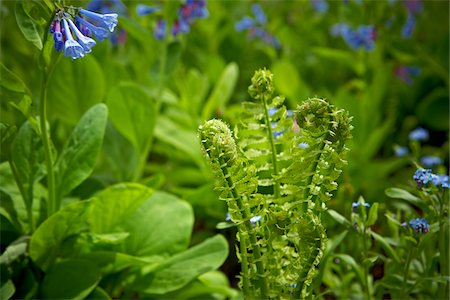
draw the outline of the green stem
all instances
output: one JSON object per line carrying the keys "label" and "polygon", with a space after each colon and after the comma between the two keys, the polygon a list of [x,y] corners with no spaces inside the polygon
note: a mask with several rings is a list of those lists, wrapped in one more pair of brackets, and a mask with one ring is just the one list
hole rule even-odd
{"label": "green stem", "polygon": [[242,273],[243,291],[244,295],[250,295],[250,285],[249,276],[248,265],[247,254],[248,256],[247,249],[247,238],[244,233],[246,231],[241,223],[239,226],[238,224],[238,230],[240,246],[241,266]]}
{"label": "green stem", "polygon": [[[268,299],[268,286],[265,274],[265,270],[264,265],[262,260],[261,249],[257,243],[257,239],[251,224],[249,220],[250,218],[250,213],[247,205],[245,205],[243,199],[237,192],[234,188],[232,188],[231,191],[233,199],[235,199],[237,204],[238,210],[242,215],[244,222],[246,231],[249,237],[252,250],[253,260],[255,263],[258,275],[259,275],[258,286],[260,290],[260,299]],[[228,187],[234,187],[235,185],[229,173],[227,168],[227,164],[223,160],[223,158],[219,158],[219,163],[221,167],[221,170],[227,182]],[[242,267],[243,275],[245,275],[244,270],[247,267],[240,266]],[[246,269],[247,275],[249,271]]]}
{"label": "green stem", "polygon": [[364,224],[362,237],[363,243],[363,261],[364,281],[364,287],[366,295],[366,299],[370,300],[372,299],[369,286],[369,282],[368,275],[369,277],[368,266],[368,260],[367,262],[368,256],[368,250],[367,239],[369,238],[366,233],[366,228]]}
{"label": "green stem", "polygon": [[[153,120],[156,127],[156,121],[160,111],[162,103],[161,99],[164,88],[165,78],[166,65],[167,61],[167,39],[164,39],[162,43],[162,48],[160,54],[161,54],[159,67],[158,78],[158,83],[156,96],[155,107],[155,120]],[[144,147],[141,151],[138,165],[134,174],[133,179],[135,181],[139,180],[142,176],[144,172],[146,161],[147,163],[147,158],[152,146],[153,142],[153,134]],[[154,127],[153,128],[150,130],[154,130]]]}
{"label": "green stem", "polygon": [[[439,258],[440,262],[441,274],[444,278],[448,278],[450,275],[449,249],[449,236],[448,203],[448,197],[446,197],[442,194],[439,198],[441,203],[441,207],[439,225]],[[439,299],[450,299],[448,281],[446,280],[445,282],[441,283],[441,287],[439,289]]]}
{"label": "green stem", "polygon": [[407,294],[406,286],[408,278],[409,267],[412,260],[412,256],[414,249],[414,247],[411,247],[408,251],[407,259],[405,265],[405,266],[403,274],[403,281],[402,286],[400,299],[406,299],[408,295]]}
{"label": "green stem", "polygon": [[[277,178],[279,174],[277,160],[277,152],[276,147],[274,142],[274,138],[267,106],[267,100],[265,96],[261,95],[262,97],[264,109],[264,114],[268,137],[271,149],[272,159],[273,173],[273,177]],[[280,183],[279,185],[278,179],[275,179],[274,188],[274,197],[279,199],[280,195]]]}
{"label": "green stem", "polygon": [[47,203],[47,212],[48,218],[58,210],[58,205],[56,201],[54,166],[54,160],[52,156],[51,149],[51,139],[49,129],[47,129],[47,115],[46,111],[47,95],[48,79],[53,69],[52,67],[48,73],[44,70],[43,78],[43,82],[41,91],[40,102],[40,123],[41,135],[43,143],[47,170],[47,188],[48,192]]}

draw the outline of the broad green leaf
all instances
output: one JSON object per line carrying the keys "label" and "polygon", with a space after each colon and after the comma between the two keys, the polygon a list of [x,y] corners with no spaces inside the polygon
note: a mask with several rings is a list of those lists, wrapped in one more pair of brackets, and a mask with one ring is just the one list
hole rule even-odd
{"label": "broad green leaf", "polygon": [[15,170],[25,192],[24,199],[26,206],[31,210],[33,197],[33,185],[45,175],[45,161],[42,144],[42,141],[40,137],[35,131],[29,122],[25,122],[20,129],[15,138],[11,146],[11,150],[12,162]]}
{"label": "broad green leaf", "polygon": [[143,153],[153,136],[153,130],[155,125],[156,113],[155,103],[149,94],[143,88],[136,84],[132,83],[121,83],[120,85],[112,89],[108,95],[107,103],[110,114],[110,119],[119,132],[130,141],[139,153]]}
{"label": "broad green leaf", "polygon": [[343,216],[334,210],[330,209],[328,209],[327,212],[334,220],[343,225],[350,226],[351,226],[350,220],[349,222],[344,216]]}
{"label": "broad green leaf", "polygon": [[57,199],[61,199],[65,195],[91,175],[96,163],[97,156],[101,148],[107,120],[107,107],[103,104],[98,104],[88,110],[74,129],[67,143],[64,147],[61,154],[56,162],[55,169],[57,189]]}
{"label": "broad green leaf", "polygon": [[376,233],[372,231],[370,233],[375,240],[380,243],[384,250],[398,263],[400,263],[401,262],[399,257],[397,253],[395,251],[383,236],[379,235]]}
{"label": "broad green leaf", "polygon": [[40,50],[42,49],[43,45],[43,41],[42,37],[45,31],[32,19],[29,16],[26,12],[23,6],[23,1],[17,1],[15,8],[15,14],[17,23],[24,37],[34,45]]}
{"label": "broad green leaf", "polygon": [[60,210],[49,218],[39,226],[32,236],[29,246],[29,255],[34,262],[44,270],[46,270],[49,266],[58,256],[61,243],[69,236],[80,232],[87,229],[87,212],[91,201],[86,200],[68,205]]}
{"label": "broad green leaf", "polygon": [[49,79],[48,96],[48,105],[51,117],[56,117],[63,123],[74,126],[87,110],[104,99],[105,93],[105,81],[103,71],[93,55],[89,55],[77,60],[71,60],[66,57],[60,59],[54,71]]}
{"label": "broad green leaf", "polygon": [[83,299],[94,290],[101,278],[100,270],[95,263],[86,260],[76,259],[72,259],[57,263],[49,268],[42,283],[42,297],[49,299]]}
{"label": "broad green leaf", "polygon": [[7,193],[7,192],[0,188],[0,214],[1,214],[14,226],[15,230],[20,231],[21,231],[21,225],[19,221],[18,215],[14,205],[13,200],[10,194]]}
{"label": "broad green leaf", "polygon": [[95,234],[93,233],[89,234],[90,238],[92,239],[92,243],[95,245],[114,245],[119,244],[126,240],[129,236],[130,234],[127,232],[116,232],[118,233],[100,234]]}
{"label": "broad green leaf", "polygon": [[13,280],[9,280],[1,284],[0,291],[0,299],[7,300],[11,298],[14,294],[16,290],[13,282],[11,281]]}
{"label": "broad green leaf", "polygon": [[186,249],[189,244],[194,221],[194,215],[191,206],[186,202],[181,200],[175,196],[161,192],[155,192],[152,196],[145,201],[137,210],[134,214],[124,221],[123,229],[131,234],[125,245],[125,252],[132,255],[139,256],[162,255],[170,256]]}
{"label": "broad green leaf", "polygon": [[152,268],[150,273],[143,276],[137,279],[132,286],[137,290],[147,293],[156,294],[162,294],[179,289],[187,284],[198,276],[212,270],[214,270],[221,266],[228,254],[228,244],[225,238],[219,234],[193,247],[170,258],[164,262],[157,266],[157,268]]}
{"label": "broad green leaf", "polygon": [[378,208],[379,204],[378,203],[374,203],[370,209],[369,211],[368,218],[366,224],[366,226],[372,226],[376,221],[378,217]]}
{"label": "broad green leaf", "polygon": [[396,199],[401,199],[406,201],[411,204],[416,206],[426,211],[430,210],[429,209],[424,201],[418,197],[412,194],[405,190],[398,188],[389,188],[385,190],[385,193],[388,197]]}
{"label": "broad green leaf", "polygon": [[29,90],[23,81],[15,74],[7,68],[6,67],[1,61],[0,63],[0,87],[1,87],[7,90],[18,93],[30,94]]}
{"label": "broad green leaf", "polygon": [[208,77],[202,74],[196,69],[190,69],[185,76],[178,78],[177,85],[180,91],[180,96],[184,110],[188,112],[194,117],[197,118],[200,112],[200,108],[203,106],[203,102],[207,92],[209,88],[209,82]]}
{"label": "broad green leaf", "polygon": [[233,62],[227,65],[223,71],[210,96],[206,102],[202,114],[202,118],[205,120],[209,119],[214,116],[219,109],[223,111],[233,92],[238,78],[239,72],[238,65]]}
{"label": "broad green leaf", "polygon": [[29,238],[27,237],[22,237],[17,240],[9,245],[0,257],[0,265],[9,265],[15,261],[17,259],[22,256],[24,257],[27,251],[28,242]]}
{"label": "broad green leaf", "polygon": [[294,65],[290,61],[286,60],[281,60],[276,62],[272,67],[274,84],[277,90],[281,94],[287,97],[292,100],[298,101],[299,98],[303,99],[307,97],[307,92],[304,83],[302,82],[298,72]]}
{"label": "broad green leaf", "polygon": [[[118,231],[118,228],[134,215],[137,209],[141,206],[144,201],[149,200],[153,193],[153,190],[142,185],[134,183],[128,183],[126,184],[119,184],[109,187],[106,189],[95,195],[95,199],[89,210],[89,225],[92,232],[97,234],[106,233],[112,233]],[[142,228],[142,230],[146,230],[147,228]],[[152,231],[152,228],[147,229]]]}
{"label": "broad green leaf", "polygon": [[87,299],[104,300],[110,300],[112,299],[105,290],[104,290],[100,287],[97,286],[86,298]]}
{"label": "broad green leaf", "polygon": [[365,68],[365,66],[362,61],[358,60],[353,53],[348,51],[330,48],[324,47],[314,47],[311,49],[312,53],[313,53],[324,59],[323,61],[329,60],[330,61],[344,64],[351,68],[358,74],[362,74]]}
{"label": "broad green leaf", "polygon": [[198,166],[203,166],[204,163],[199,144],[197,141],[197,133],[193,130],[188,130],[182,127],[170,119],[163,116],[159,116],[157,120],[157,125],[155,128],[155,136],[160,140],[182,151],[187,154],[196,162]]}
{"label": "broad green leaf", "polygon": [[353,271],[359,280],[361,284],[365,284],[364,276],[363,271],[361,268],[352,256],[345,254],[338,254],[334,256],[336,257],[343,261],[352,268]]}
{"label": "broad green leaf", "polygon": [[32,100],[30,96],[26,94],[23,94],[25,95],[19,97],[19,98],[9,102],[9,104],[18,110],[25,116],[32,126],[35,131],[35,132],[40,133],[40,128],[38,124],[38,122],[36,118],[36,112],[35,112]]}

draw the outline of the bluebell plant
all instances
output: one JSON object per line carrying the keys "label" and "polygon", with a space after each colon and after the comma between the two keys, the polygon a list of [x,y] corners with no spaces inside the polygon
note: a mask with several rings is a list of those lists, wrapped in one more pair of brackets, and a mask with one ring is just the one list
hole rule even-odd
{"label": "bluebell plant", "polygon": [[293,126],[294,120],[289,116],[282,96],[274,96],[273,76],[270,71],[263,69],[255,72],[248,90],[253,101],[244,103],[240,123],[233,134],[228,125],[217,119],[209,120],[199,127],[199,134],[203,151],[217,180],[216,187],[220,194],[220,198],[226,201],[232,222],[237,228],[237,239],[239,243],[237,254],[241,264],[240,285],[246,299],[267,299],[304,298],[312,295],[312,282],[326,246],[326,233],[321,221],[321,213],[328,208],[326,204],[337,188],[336,182],[345,164],[344,155],[347,150],[345,143],[350,137],[350,118],[344,110],[338,110],[326,100],[314,98],[305,101],[292,111],[298,127]]}
{"label": "bluebell plant", "polygon": [[[177,15],[176,19],[168,26],[171,26],[171,32],[173,36],[177,36],[178,34],[187,33],[190,31],[190,27],[194,21],[198,19],[202,19],[207,18],[209,14],[207,9],[205,0],[188,0],[178,8]],[[154,32],[155,37],[159,40],[165,39],[166,34],[166,28],[168,22],[169,21],[159,16]],[[136,11],[138,15],[143,16],[157,13],[162,9],[159,5],[151,6],[140,4],[136,7]]]}
{"label": "bluebell plant", "polygon": [[401,65],[394,68],[394,74],[400,79],[409,85],[413,84],[414,80],[412,79],[417,76],[420,75],[421,70],[419,67],[415,66],[405,66]]}
{"label": "bluebell plant", "polygon": [[277,49],[282,48],[279,40],[266,29],[267,23],[267,17],[260,4],[254,4],[251,8],[254,17],[245,16],[241,19],[235,23],[235,31],[240,32],[247,31],[248,38],[251,40],[257,38],[266,43]]}
{"label": "bluebell plant", "polygon": [[372,51],[375,47],[375,42],[377,35],[374,25],[361,25],[356,29],[352,29],[348,24],[342,23],[337,23],[331,28],[331,32],[332,36],[338,36],[342,37],[348,46],[354,50],[363,49],[367,51]]}
{"label": "bluebell plant", "polygon": [[54,44],[54,48],[59,52],[63,51],[64,55],[73,59],[81,58],[92,51],[91,49],[96,45],[96,41],[91,37],[95,37],[98,41],[102,41],[112,33],[118,22],[118,15],[115,13],[102,14],[81,8],[68,7],[58,9],[49,31],[53,34]]}
{"label": "bluebell plant", "polygon": [[[127,8],[121,0],[93,0],[87,5],[86,9],[92,11],[102,14],[116,13],[119,16],[127,16],[128,14]],[[121,44],[125,43],[127,36],[125,29],[119,27],[119,30],[116,30],[110,34],[110,40],[113,45]]]}

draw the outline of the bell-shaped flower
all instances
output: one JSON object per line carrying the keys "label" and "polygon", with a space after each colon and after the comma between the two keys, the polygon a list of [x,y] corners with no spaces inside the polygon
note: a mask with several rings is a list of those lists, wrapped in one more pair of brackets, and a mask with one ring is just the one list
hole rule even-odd
{"label": "bell-shaped flower", "polygon": [[95,36],[99,41],[103,41],[105,39],[109,36],[109,32],[107,29],[100,27],[98,27],[90,23],[83,18],[77,16],[76,19],[78,22],[88,28]]}
{"label": "bell-shaped flower", "polygon": [[136,13],[140,16],[142,16],[152,14],[156,12],[161,10],[162,9],[158,6],[150,6],[142,4],[138,4],[136,8]]}
{"label": "bell-shaped flower", "polygon": [[106,27],[111,32],[113,32],[116,25],[117,25],[118,21],[118,16],[116,13],[100,14],[90,11],[81,8],[80,10],[79,8],[79,13],[85,16],[100,26],[103,25],[102,27]]}
{"label": "bell-shaped flower", "polygon": [[96,45],[96,42],[92,39],[89,37],[83,35],[80,31],[75,25],[72,20],[68,19],[68,21],[69,25],[75,34],[77,38],[78,43],[82,46],[85,51],[85,53],[87,53],[91,52],[91,48]]}
{"label": "bell-shaped flower", "polygon": [[64,32],[65,30],[66,41],[64,45],[64,55],[72,58],[73,59],[81,58],[85,56],[85,51],[83,47],[76,41],[74,39],[68,25],[67,21],[63,18]]}
{"label": "bell-shaped flower", "polygon": [[54,43],[54,48],[59,52],[63,50],[64,46],[64,40],[63,35],[61,31],[61,25],[59,20],[55,20],[52,26]]}
{"label": "bell-shaped flower", "polygon": [[154,32],[155,36],[158,40],[162,40],[164,38],[166,29],[166,22],[165,20],[162,20],[158,21],[158,22]]}

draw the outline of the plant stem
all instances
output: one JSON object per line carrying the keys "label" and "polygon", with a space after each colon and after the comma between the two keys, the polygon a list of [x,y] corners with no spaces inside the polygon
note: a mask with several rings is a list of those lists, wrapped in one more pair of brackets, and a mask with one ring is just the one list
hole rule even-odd
{"label": "plant stem", "polygon": [[[264,113],[265,121],[267,128],[267,133],[271,149],[272,159],[273,173],[273,177],[277,178],[279,173],[278,169],[277,158],[277,152],[276,147],[274,142],[274,138],[267,106],[267,100],[265,96],[261,94],[263,101]],[[277,179],[275,179],[274,186],[274,198],[279,198],[280,196],[280,185]]]}
{"label": "plant stem", "polygon": [[370,300],[372,299],[370,291],[369,284],[368,275],[369,277],[367,258],[368,260],[368,250],[367,239],[368,237],[366,233],[366,228],[364,224],[362,237],[363,243],[363,264],[364,278],[364,282],[366,297],[366,299]]}
{"label": "plant stem", "polygon": [[50,131],[47,127],[47,116],[46,109],[47,95],[48,79],[53,69],[52,67],[48,73],[44,69],[43,76],[43,80],[40,99],[40,125],[41,135],[43,143],[47,170],[47,189],[48,193],[47,202],[47,212],[48,218],[58,210],[56,200],[54,166],[54,160],[52,156],[51,149],[51,142]]}
{"label": "plant stem", "polygon": [[415,247],[411,247],[408,251],[407,259],[406,261],[404,270],[403,275],[403,281],[402,286],[400,299],[406,299],[408,295],[407,296],[406,289],[406,285],[408,277],[409,267],[412,260],[412,255],[414,248]]}
{"label": "plant stem", "polygon": [[[440,217],[439,222],[439,255],[441,274],[444,278],[448,278],[450,274],[449,251],[449,236],[448,203],[448,197],[445,197],[443,193],[439,198],[441,203]],[[449,299],[449,291],[448,280],[442,283],[438,294],[440,299]]]}
{"label": "plant stem", "polygon": [[[251,224],[249,220],[250,218],[250,213],[247,205],[245,205],[243,199],[237,192],[233,187],[231,191],[233,199],[235,199],[238,210],[242,215],[242,219],[244,220],[245,230],[249,237],[252,250],[253,260],[255,263],[258,275],[259,275],[258,286],[260,290],[260,299],[268,299],[268,286],[265,274],[265,270],[264,265],[262,260],[261,249],[257,243],[257,239]],[[227,165],[221,156],[218,160],[221,167],[222,173],[227,182],[227,184],[230,188],[235,186],[235,185],[228,171]],[[247,267],[242,266],[243,275],[245,275],[244,270],[248,273]],[[242,264],[244,263],[242,260]],[[242,254],[242,248],[241,251]]]}

